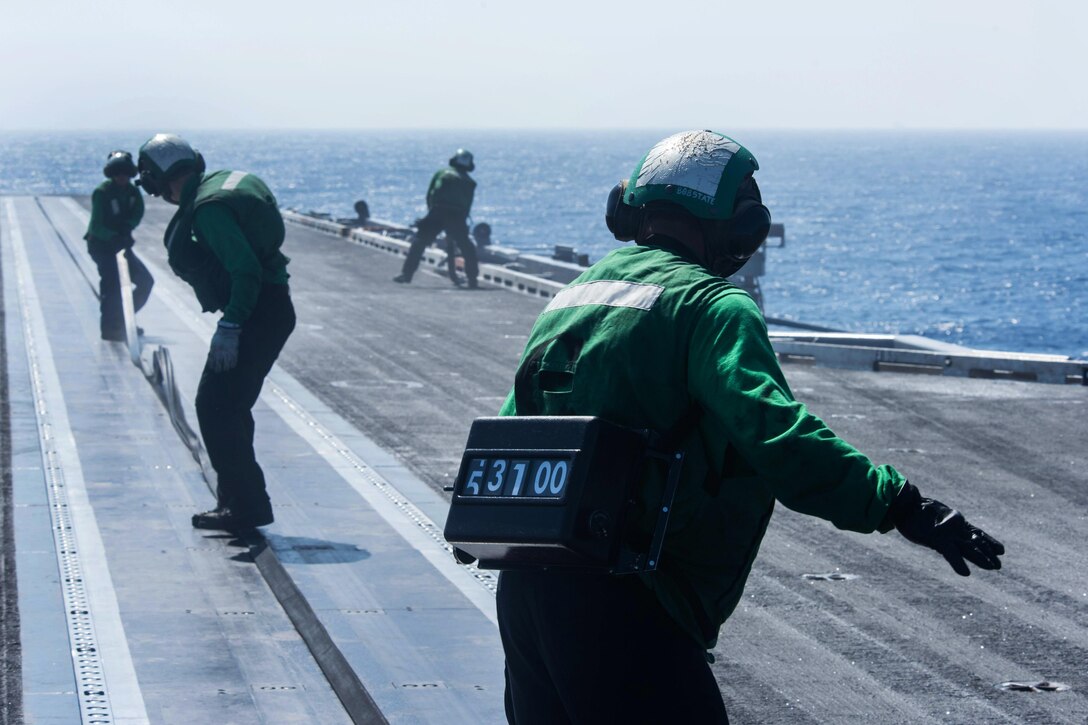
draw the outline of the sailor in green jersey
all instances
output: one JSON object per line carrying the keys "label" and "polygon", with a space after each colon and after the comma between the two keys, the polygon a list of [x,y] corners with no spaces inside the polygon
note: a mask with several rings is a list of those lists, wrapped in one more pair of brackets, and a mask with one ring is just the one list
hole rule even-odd
{"label": "sailor in green jersey", "polygon": [[[769,341],[764,319],[750,296],[727,281],[763,243],[771,221],[754,179],[756,158],[735,140],[706,130],[673,135],[654,146],[610,196],[605,220],[617,239],[638,244],[611,252],[553,298],[534,325],[511,393],[501,415],[592,415],[632,428],[653,429],[680,439],[686,456],[657,571],[624,577],[586,570],[510,570],[501,572],[496,605],[506,660],[508,718],[517,723],[592,722],[727,722],[725,707],[705,655],[739,600],[777,500],[796,511],[827,519],[841,529],[863,532],[900,530],[910,541],[937,549],[961,576],[970,573],[965,560],[985,569],[999,569],[1003,546],[942,503],[925,498],[892,466],[874,464],[795,400]],[[651,466],[643,472],[633,535],[649,537],[664,483],[662,470]]]}
{"label": "sailor in green jersey", "polygon": [[141,220],[144,212],[142,196],[131,182],[138,172],[129,152],[118,150],[110,153],[102,173],[108,178],[93,191],[91,217],[85,237],[88,252],[97,266],[99,275],[100,331],[102,339],[110,341],[125,341],[126,335],[116,254],[123,250],[133,288],[134,310],[139,311],[147,302],[153,285],[153,278],[148,270],[132,251],[134,241],[132,233]]}
{"label": "sailor in green jersey", "polygon": [[402,272],[393,280],[400,283],[410,283],[419,265],[423,252],[434,240],[440,232],[445,231],[448,242],[449,275],[454,284],[460,286],[461,282],[457,275],[454,263],[455,245],[460,249],[465,261],[465,271],[470,289],[477,289],[478,267],[476,249],[468,235],[467,218],[471,209],[476,182],[467,174],[475,169],[473,155],[465,149],[459,149],[449,160],[449,166],[435,173],[428,188],[426,199],[428,214],[416,222],[417,230],[402,268]]}
{"label": "sailor in green jersey", "polygon": [[202,437],[218,480],[216,508],[191,517],[195,528],[242,531],[273,522],[273,514],[262,471],[254,456],[254,422],[251,411],[266,377],[295,326],[295,313],[289,292],[287,266],[289,259],[279,251],[285,236],[284,223],[273,194],[258,177],[242,171],[205,172],[204,159],[183,138],[160,133],[142,145],[139,155],[140,186],[179,208],[167,228],[164,240],[171,269],[191,286],[204,312],[222,311],[196,395],[196,408]]}

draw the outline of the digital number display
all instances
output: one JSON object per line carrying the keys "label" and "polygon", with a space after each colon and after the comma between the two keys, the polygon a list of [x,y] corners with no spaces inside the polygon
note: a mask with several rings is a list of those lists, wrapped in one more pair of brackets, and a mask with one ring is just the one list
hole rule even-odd
{"label": "digital number display", "polygon": [[460,491],[462,497],[521,498],[562,500],[565,495],[570,474],[570,458],[509,458],[491,457],[470,459],[465,479]]}

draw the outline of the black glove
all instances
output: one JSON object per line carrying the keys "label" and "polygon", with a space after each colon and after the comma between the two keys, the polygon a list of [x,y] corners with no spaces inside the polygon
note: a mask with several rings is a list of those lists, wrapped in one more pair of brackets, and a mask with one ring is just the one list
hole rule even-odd
{"label": "black glove", "polygon": [[888,517],[901,534],[914,543],[931,548],[941,554],[960,576],[970,576],[970,571],[964,559],[983,569],[994,570],[1001,568],[1000,556],[1005,553],[1004,546],[997,540],[967,522],[962,514],[938,501],[922,497],[916,487],[907,482],[893,501],[888,512]]}
{"label": "black glove", "polygon": [[237,364],[240,339],[242,329],[240,325],[221,320],[211,341],[207,364],[213,372],[224,372],[234,368]]}

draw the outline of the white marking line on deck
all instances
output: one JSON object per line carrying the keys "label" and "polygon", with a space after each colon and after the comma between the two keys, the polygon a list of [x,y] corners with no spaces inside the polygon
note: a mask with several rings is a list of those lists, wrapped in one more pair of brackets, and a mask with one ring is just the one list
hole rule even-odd
{"label": "white marking line on deck", "polygon": [[[462,565],[453,560],[451,548],[445,542],[437,525],[394,486],[367,464],[323,424],[301,406],[284,390],[284,386],[304,386],[276,364],[267,380],[268,384],[261,394],[262,400],[321,457],[409,544],[414,548],[497,626],[497,617],[494,597],[497,578],[492,572]],[[156,285],[153,292],[159,291],[169,308],[176,311],[188,310],[189,306],[171,291],[159,284],[164,274],[156,268]],[[181,314],[183,321],[201,337],[210,338],[215,329],[212,323],[193,314]],[[327,411],[330,426],[340,422],[335,412]],[[347,471],[341,463],[345,461],[351,466]]]}
{"label": "white marking line on deck", "polygon": [[62,474],[68,501],[68,512],[72,522],[93,629],[114,722],[128,724],[149,722],[145,704],[140,690],[123,625],[100,531],[88,495],[75,439],[70,426],[66,403],[49,342],[45,322],[13,200],[4,199],[16,266],[15,274],[22,308],[29,366],[39,374],[40,390],[34,390],[40,434],[47,431],[42,440],[43,453],[47,449],[46,440],[50,439]]}
{"label": "white marking line on deck", "polygon": [[[308,412],[284,389],[304,386],[276,364],[261,395],[262,400],[321,457],[409,544],[415,549],[497,627],[497,617],[494,597],[498,578],[493,572],[459,564],[452,557],[451,549],[442,536],[441,530],[419,507],[376,471],[329,429],[351,426],[330,410],[321,411],[324,424]],[[193,310],[192,303],[185,301],[173,290],[181,284],[153,261],[144,259],[145,264],[154,271],[156,283],[152,291],[200,338],[209,340],[214,331],[214,323]],[[70,198],[64,198],[65,206],[78,218],[89,217],[86,211]],[[351,467],[346,470],[342,464],[346,461]]]}
{"label": "white marking line on deck", "polygon": [[[434,522],[330,431],[292,399],[278,384],[270,381],[270,391],[262,392],[262,398],[281,418],[340,474],[400,536],[408,542],[497,626],[497,617],[494,597],[497,578],[490,572],[460,565],[452,558],[452,549],[445,541],[440,530]],[[292,377],[282,371],[274,371],[273,375],[297,384]],[[340,457],[352,466],[349,472],[337,465],[336,457]]]}

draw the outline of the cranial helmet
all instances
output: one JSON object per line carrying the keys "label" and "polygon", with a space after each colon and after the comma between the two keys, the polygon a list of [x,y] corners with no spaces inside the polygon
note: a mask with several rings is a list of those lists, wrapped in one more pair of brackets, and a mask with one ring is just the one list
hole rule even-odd
{"label": "cranial helmet", "polygon": [[202,173],[205,168],[204,158],[183,139],[174,134],[157,134],[140,147],[138,158],[139,179],[136,183],[143,187],[147,193],[153,196],[161,196],[169,187],[170,182],[185,173],[192,171]]}
{"label": "cranial helmet", "polygon": [[477,244],[482,246],[486,246],[490,244],[491,232],[491,228],[489,224],[485,222],[482,222],[475,225],[472,230],[472,235]]}
{"label": "cranial helmet", "polygon": [[724,277],[734,273],[756,252],[767,236],[771,221],[770,212],[763,204],[753,174],[760,166],[748,150],[729,137],[707,130],[696,130],[673,135],[659,142],[639,162],[629,179],[620,181],[610,192],[606,212],[606,225],[619,241],[631,241],[637,238],[647,211],[679,207],[701,222],[705,244],[705,264],[713,272]]}
{"label": "cranial helmet", "polygon": [[106,177],[112,178],[118,175],[125,175],[129,177],[135,177],[137,174],[137,169],[129,152],[121,150],[117,150],[112,152],[108,155],[106,164],[103,168],[103,172]]}
{"label": "cranial helmet", "polygon": [[471,172],[475,169],[473,154],[467,150],[462,148],[457,150],[453,156],[449,160],[449,165],[467,172]]}

